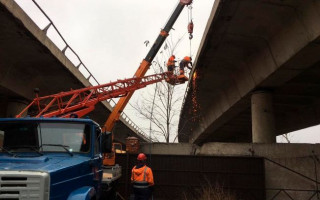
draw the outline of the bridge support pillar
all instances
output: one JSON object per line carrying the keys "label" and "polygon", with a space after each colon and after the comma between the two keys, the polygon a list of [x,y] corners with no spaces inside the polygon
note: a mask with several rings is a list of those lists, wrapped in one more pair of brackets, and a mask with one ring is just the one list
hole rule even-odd
{"label": "bridge support pillar", "polygon": [[272,101],[272,94],[266,91],[258,91],[254,93],[253,93],[251,97],[251,102],[252,124],[252,142],[255,143],[275,143],[276,141],[275,124],[273,108]]}
{"label": "bridge support pillar", "polygon": [[[14,118],[17,114],[18,114],[28,105],[27,102],[26,102],[22,100],[18,100],[14,99],[15,100],[9,100],[8,105],[7,103],[7,108],[6,117]],[[21,117],[24,117],[27,115],[25,113],[24,116]]]}

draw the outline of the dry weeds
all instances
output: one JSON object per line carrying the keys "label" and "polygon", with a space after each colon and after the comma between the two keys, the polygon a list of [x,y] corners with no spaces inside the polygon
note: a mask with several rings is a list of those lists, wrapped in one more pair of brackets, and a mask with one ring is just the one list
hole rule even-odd
{"label": "dry weeds", "polygon": [[213,186],[210,184],[197,191],[198,194],[196,198],[188,198],[185,194],[184,200],[237,200],[236,196],[229,191],[218,185]]}

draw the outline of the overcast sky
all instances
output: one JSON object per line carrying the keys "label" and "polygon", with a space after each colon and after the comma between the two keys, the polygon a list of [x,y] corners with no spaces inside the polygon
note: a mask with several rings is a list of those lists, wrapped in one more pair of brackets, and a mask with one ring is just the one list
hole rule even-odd
{"label": "overcast sky", "polygon": [[[177,0],[140,0],[136,1],[130,0],[89,0],[36,0],[37,2],[51,19],[69,44],[78,54],[82,60],[95,77],[100,83],[104,83],[120,79],[132,77],[139,65],[146,55],[150,47],[167,21],[178,2]],[[191,55],[195,58],[214,0],[195,0],[192,6],[192,16],[194,24],[194,38],[192,42]],[[187,8],[185,8],[175,24],[168,39],[174,42],[179,38],[183,38],[175,54],[177,58],[181,58],[189,54],[190,50],[189,41],[187,32],[188,16]],[[42,29],[49,23],[47,20],[34,5],[30,0],[15,0],[37,24]],[[303,137],[300,132],[289,136],[293,142],[305,142],[314,143],[319,142],[320,138],[317,136],[320,131],[320,127],[315,127],[304,130]],[[63,49],[65,45],[51,28],[47,34],[59,48]],[[69,58],[76,65],[80,62],[76,59],[68,52]],[[135,93],[132,101],[138,97],[141,91]],[[147,48],[144,43],[147,40],[151,42]],[[130,108],[126,108],[125,112],[130,115]],[[134,123],[140,124],[137,118]],[[131,114],[130,119],[136,118]],[[279,137],[277,141],[282,141]]]}
{"label": "overcast sky", "polygon": [[[71,47],[78,53],[83,61],[94,75],[101,83],[116,79],[132,77],[142,60],[146,55],[151,45],[155,40],[161,29],[165,24],[178,2],[177,0],[140,0],[136,1],[128,0],[115,1],[97,0],[37,0],[38,3],[52,20]],[[196,53],[214,0],[200,0],[195,2],[193,6],[194,36],[192,43],[192,54]],[[169,39],[175,39],[184,36],[185,40],[181,43],[180,47],[175,54],[179,57],[183,57],[189,53],[189,44],[187,32],[188,17],[187,12],[188,9],[184,9],[171,32]],[[39,26],[40,28],[44,28],[48,23],[44,16],[40,13],[30,1],[24,0],[16,0],[19,4]],[[65,45],[58,40],[54,39],[59,48],[62,49]],[[49,29],[49,37],[53,38],[54,34],[53,29]],[[146,48],[143,41],[150,40],[150,45]]]}

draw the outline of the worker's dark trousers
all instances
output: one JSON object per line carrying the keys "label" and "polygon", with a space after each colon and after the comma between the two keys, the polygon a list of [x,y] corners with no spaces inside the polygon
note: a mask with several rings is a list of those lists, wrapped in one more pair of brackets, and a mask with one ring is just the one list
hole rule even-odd
{"label": "worker's dark trousers", "polygon": [[175,66],[173,65],[169,65],[168,67],[168,71],[174,72],[173,71]]}
{"label": "worker's dark trousers", "polygon": [[134,196],[134,200],[149,200],[149,199],[151,196],[151,190],[148,188],[133,188],[135,198]]}

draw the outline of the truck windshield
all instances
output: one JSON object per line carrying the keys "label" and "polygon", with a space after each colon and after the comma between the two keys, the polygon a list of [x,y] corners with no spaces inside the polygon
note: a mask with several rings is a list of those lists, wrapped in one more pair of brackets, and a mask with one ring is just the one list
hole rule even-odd
{"label": "truck windshield", "polygon": [[65,147],[71,152],[88,152],[90,149],[90,126],[85,124],[75,123],[42,122],[41,123],[28,121],[30,122],[4,122],[0,123],[0,151],[15,151],[20,152],[33,151],[37,150],[45,152],[66,152],[66,149],[61,147]]}

